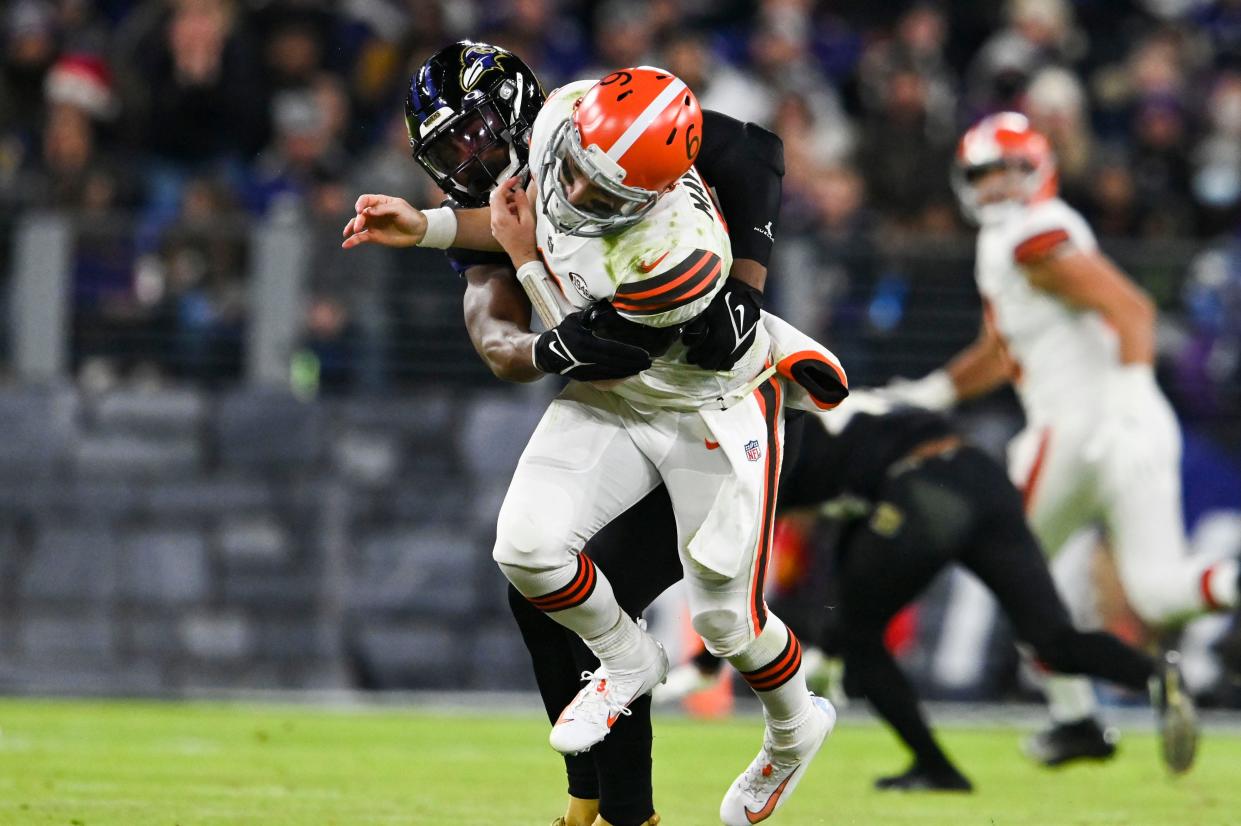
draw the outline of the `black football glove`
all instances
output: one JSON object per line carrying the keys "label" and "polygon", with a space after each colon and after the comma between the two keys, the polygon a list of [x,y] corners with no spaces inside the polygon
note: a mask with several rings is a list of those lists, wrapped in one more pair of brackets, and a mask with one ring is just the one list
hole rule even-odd
{"label": "black football glove", "polygon": [[759,323],[764,293],[731,276],[703,313],[688,324],[681,339],[687,347],[686,360],[690,363],[708,370],[730,370],[752,344]]}
{"label": "black football glove", "polygon": [[543,372],[559,374],[578,381],[594,381],[627,378],[651,367],[651,357],[641,348],[620,342],[597,337],[587,322],[586,311],[577,311],[566,316],[556,327],[541,334],[535,343],[533,357],[535,366]]}

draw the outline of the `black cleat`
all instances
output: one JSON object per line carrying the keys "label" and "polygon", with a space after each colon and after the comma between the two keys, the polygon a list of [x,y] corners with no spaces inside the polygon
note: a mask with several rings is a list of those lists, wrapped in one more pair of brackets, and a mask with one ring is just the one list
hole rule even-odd
{"label": "black cleat", "polygon": [[1095,760],[1102,761],[1110,759],[1115,755],[1119,733],[1113,728],[1104,729],[1094,718],[1086,718],[1073,723],[1056,724],[1027,738],[1023,745],[1023,751],[1031,759],[1047,767],[1056,767],[1078,760]]}
{"label": "black cleat", "polygon": [[877,790],[886,791],[903,791],[907,792],[922,791],[973,792],[973,787],[969,780],[952,766],[948,766],[932,769],[915,762],[905,773],[899,775],[877,778],[874,784]]}
{"label": "black cleat", "polygon": [[1172,774],[1182,774],[1190,769],[1195,759],[1199,735],[1198,723],[1193,701],[1185,689],[1179,666],[1180,656],[1178,652],[1168,651],[1159,662],[1157,675],[1150,679],[1150,696],[1152,705],[1157,715],[1163,761]]}

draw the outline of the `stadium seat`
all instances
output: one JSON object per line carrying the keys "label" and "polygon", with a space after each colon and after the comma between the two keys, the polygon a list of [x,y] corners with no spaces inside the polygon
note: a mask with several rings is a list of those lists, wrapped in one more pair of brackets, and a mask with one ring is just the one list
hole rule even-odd
{"label": "stadium seat", "polygon": [[77,431],[78,397],[69,385],[5,387],[0,392],[0,431],[5,437],[0,443],[0,476],[28,481],[32,475],[43,475],[53,472],[68,454]]}
{"label": "stadium seat", "polygon": [[459,532],[443,529],[422,529],[411,527],[405,529],[383,530],[361,538],[351,578],[348,601],[350,608],[362,616],[377,611],[431,615],[445,619],[470,617],[477,602],[475,579],[479,558],[471,542]]}
{"label": "stadium seat", "polygon": [[83,476],[94,478],[185,478],[198,472],[202,465],[202,446],[200,440],[191,436],[160,437],[134,434],[91,434],[84,435],[75,447],[75,471]]}
{"label": "stadium seat", "polygon": [[258,391],[244,390],[227,395],[220,403],[215,420],[215,446],[224,467],[247,469],[282,475],[311,468],[321,460],[323,447],[327,442],[324,433],[324,412],[322,406],[303,402],[289,394],[275,391]]}
{"label": "stadium seat", "polygon": [[222,553],[226,566],[277,566],[290,562],[294,551],[288,529],[271,513],[258,512],[248,515],[225,515],[217,527],[215,540]]}
{"label": "stadium seat", "polygon": [[211,584],[207,544],[203,535],[191,527],[184,529],[151,529],[136,531],[123,536],[121,542],[121,596],[127,600],[143,605],[178,606],[202,600],[209,596]]}
{"label": "stadium seat", "polygon": [[118,547],[111,529],[105,524],[84,523],[64,526],[59,519],[37,525],[32,553],[20,579],[19,595],[25,601],[70,601],[76,604],[98,605],[109,602],[115,597],[118,587]]}
{"label": "stadium seat", "polygon": [[90,409],[92,429],[109,433],[136,433],[150,435],[195,435],[202,424],[207,408],[202,395],[190,389],[146,391],[117,391],[102,396]]}

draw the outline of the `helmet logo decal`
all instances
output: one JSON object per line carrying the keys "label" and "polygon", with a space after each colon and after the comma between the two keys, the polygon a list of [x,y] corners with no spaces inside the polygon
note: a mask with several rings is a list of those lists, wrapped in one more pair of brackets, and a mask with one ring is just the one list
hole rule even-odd
{"label": "helmet logo decal", "polygon": [[598,300],[589,290],[585,279],[579,274],[575,272],[569,272],[569,279],[574,288],[587,300],[593,302]]}
{"label": "helmet logo decal", "polygon": [[507,55],[493,46],[479,44],[470,47],[462,54],[461,59],[462,66],[460,78],[461,85],[464,90],[473,90],[479,82],[488,72],[501,68],[500,63]]}

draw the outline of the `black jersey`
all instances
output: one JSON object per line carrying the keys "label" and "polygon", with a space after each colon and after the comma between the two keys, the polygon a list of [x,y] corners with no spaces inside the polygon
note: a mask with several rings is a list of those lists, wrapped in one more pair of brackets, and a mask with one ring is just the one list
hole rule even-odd
{"label": "black jersey", "polygon": [[920,444],[955,434],[945,416],[929,411],[912,408],[899,408],[881,415],[860,412],[852,415],[838,434],[830,434],[816,416],[805,415],[796,456],[791,456],[787,482],[780,489],[780,505],[786,507],[817,506],[845,495],[873,501],[890,469]]}

